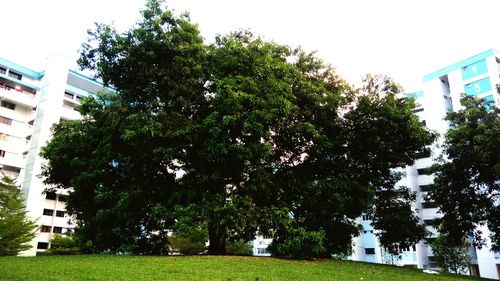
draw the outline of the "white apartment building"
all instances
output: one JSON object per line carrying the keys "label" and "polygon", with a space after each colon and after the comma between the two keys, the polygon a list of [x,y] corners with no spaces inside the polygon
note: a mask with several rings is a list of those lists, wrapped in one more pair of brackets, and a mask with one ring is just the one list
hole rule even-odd
{"label": "white apartment building", "polygon": [[[479,97],[493,102],[496,107],[500,106],[500,98],[495,86],[500,83],[500,52],[491,49],[431,73],[423,77],[423,90],[418,92],[406,94],[406,96],[415,98],[419,105],[414,111],[419,117],[422,123],[442,136],[446,133],[449,125],[444,119],[448,111],[453,110],[457,111],[461,108],[460,101],[462,94]],[[433,175],[428,173],[426,169],[433,164],[433,160],[440,152],[438,147],[431,147],[431,154],[415,161],[414,165],[405,168],[405,176],[399,184],[407,186],[413,191],[417,193],[417,199],[413,207],[422,222],[432,234],[429,238],[430,242],[436,235],[436,229],[430,226],[433,220],[440,216],[434,202],[425,201],[424,197],[433,181]],[[358,220],[364,227],[363,233],[355,239],[352,259],[362,261],[381,263],[389,263],[374,234],[371,226],[369,217],[364,216]],[[472,265],[470,272],[472,275],[495,279],[500,279],[500,253],[491,252],[488,240],[487,245],[481,249],[471,249]],[[409,249],[403,249],[403,254],[396,264],[421,268],[437,268],[432,248],[423,241]],[[485,227],[482,232],[487,236],[489,231]]]}
{"label": "white apartment building", "polygon": [[101,84],[68,68],[68,60],[58,55],[48,57],[46,69],[40,73],[0,58],[0,166],[3,173],[15,179],[17,184],[21,186],[29,217],[37,222],[39,226],[38,234],[32,242],[32,249],[22,253],[22,255],[34,255],[42,253],[49,247],[49,240],[55,232],[63,234],[74,228],[65,211],[66,194],[44,193],[46,187],[40,177],[42,165],[44,161],[39,155],[40,150],[50,137],[52,125],[62,120],[73,120],[80,119],[81,115],[75,109],[81,98],[105,89]]}

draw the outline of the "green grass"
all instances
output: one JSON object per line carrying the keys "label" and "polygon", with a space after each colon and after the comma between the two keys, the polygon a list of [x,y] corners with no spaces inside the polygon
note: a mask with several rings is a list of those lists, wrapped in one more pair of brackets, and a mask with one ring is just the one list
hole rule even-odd
{"label": "green grass", "polygon": [[450,275],[431,275],[420,272],[421,270],[356,262],[328,260],[310,261],[292,261],[269,258],[212,256],[173,257],[115,256],[98,255],[94,256],[54,256],[32,257],[0,257],[0,280],[19,281],[35,280],[39,281],[48,280],[150,280],[158,281],[163,280],[261,280],[379,280],[383,281],[420,280],[479,280],[474,278]]}

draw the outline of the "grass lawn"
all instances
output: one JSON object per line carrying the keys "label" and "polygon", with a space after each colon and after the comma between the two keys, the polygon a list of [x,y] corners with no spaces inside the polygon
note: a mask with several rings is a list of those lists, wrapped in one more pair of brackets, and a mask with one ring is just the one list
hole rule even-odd
{"label": "grass lawn", "polygon": [[356,262],[327,260],[313,261],[292,261],[269,258],[213,256],[170,257],[120,256],[95,255],[97,256],[53,256],[31,257],[0,257],[0,280],[18,281],[37,280],[150,280],[158,281],[163,280],[261,280],[375,280],[386,281],[417,280],[481,280],[474,278],[450,275],[431,275],[423,273],[420,270]]}

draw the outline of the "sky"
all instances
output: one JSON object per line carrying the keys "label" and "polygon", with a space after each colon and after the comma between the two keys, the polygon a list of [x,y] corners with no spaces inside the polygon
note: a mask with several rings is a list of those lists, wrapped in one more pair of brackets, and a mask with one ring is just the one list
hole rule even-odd
{"label": "sky", "polygon": [[[359,84],[362,76],[368,73],[390,75],[409,92],[421,89],[421,76],[491,48],[500,49],[500,0],[477,0],[473,1],[439,0],[280,0],[168,0],[164,3],[176,12],[189,11],[192,21],[199,24],[200,31],[207,42],[212,42],[215,34],[225,34],[238,29],[249,29],[255,34],[278,43],[301,47],[308,51],[317,51],[317,55],[327,63],[333,65],[341,76],[352,84]],[[38,71],[44,68],[46,57],[57,52],[69,59],[73,69],[77,69],[78,50],[87,37],[87,30],[93,27],[95,22],[114,24],[121,32],[128,29],[139,19],[139,12],[144,6],[144,0],[17,0],[13,1],[2,1],[0,57]]]}

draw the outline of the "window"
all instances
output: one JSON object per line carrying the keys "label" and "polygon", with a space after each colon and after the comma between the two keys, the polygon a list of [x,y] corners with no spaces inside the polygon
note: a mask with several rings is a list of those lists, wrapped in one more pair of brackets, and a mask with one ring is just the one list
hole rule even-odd
{"label": "window", "polygon": [[432,226],[434,222],[434,219],[427,219],[423,221],[425,225],[430,226]]}
{"label": "window", "polygon": [[62,232],[62,227],[54,227],[53,229],[53,233],[61,234]]}
{"label": "window", "polygon": [[2,133],[0,133],[0,141],[8,141],[9,137],[9,135]]}
{"label": "window", "polygon": [[15,110],[16,106],[15,104],[7,101],[2,100],[0,103],[0,106],[13,110]]}
{"label": "window", "polygon": [[55,192],[47,192],[46,195],[46,199],[52,200],[56,200],[56,196],[57,196]]}
{"label": "window", "polygon": [[45,242],[38,242],[37,247],[37,249],[48,249],[48,247],[49,243]]}
{"label": "window", "polygon": [[426,125],[426,121],[424,120],[423,119],[420,123],[421,125],[425,127]]}
{"label": "window", "polygon": [[20,80],[22,79],[22,75],[11,71],[9,71],[8,76],[9,76],[16,79]]}
{"label": "window", "polygon": [[3,150],[0,150],[0,157],[5,157],[5,153],[7,153]]}
{"label": "window", "polygon": [[374,255],[375,253],[375,248],[365,248],[365,254],[368,255]]}
{"label": "window", "polygon": [[46,225],[42,225],[40,229],[40,232],[44,232],[45,233],[50,232],[51,228],[51,227]]}
{"label": "window", "polygon": [[4,117],[0,116],[0,123],[6,124],[7,125],[11,125],[12,123],[12,119],[11,119]]}
{"label": "window", "polygon": [[74,95],[70,93],[66,92],[64,94],[65,99],[66,98],[73,99]]}
{"label": "window", "polygon": [[433,256],[428,256],[428,260],[431,261],[436,261],[436,258]]}
{"label": "window", "polygon": [[77,101],[81,101],[82,97],[78,95],[76,95],[76,99]]}
{"label": "window", "polygon": [[372,220],[373,219],[371,215],[362,215],[362,220],[365,221]]}
{"label": "window", "polygon": [[432,184],[429,184],[425,185],[419,185],[419,188],[421,192],[423,192],[430,191],[432,187]]}
{"label": "window", "polygon": [[272,236],[268,234],[263,234],[263,239],[272,239]]}
{"label": "window", "polygon": [[436,202],[430,201],[428,202],[422,202],[421,204],[424,209],[433,208],[437,208],[437,206]]}
{"label": "window", "polygon": [[64,211],[56,211],[56,216],[59,217],[64,217]]}
{"label": "window", "polygon": [[413,113],[416,113],[424,111],[424,108],[422,107],[414,109],[413,108]]}
{"label": "window", "polygon": [[6,68],[0,67],[0,74],[5,74],[6,72]]}
{"label": "window", "polygon": [[67,200],[67,196],[63,195],[59,195],[58,201],[62,202],[66,202]]}
{"label": "window", "polygon": [[268,254],[267,248],[257,248],[257,254]]}
{"label": "window", "polygon": [[427,167],[425,168],[417,169],[418,176],[419,175],[430,175],[432,174],[431,167]]}
{"label": "window", "polygon": [[53,216],[54,212],[54,210],[50,209],[44,209],[43,211],[43,215],[48,216]]}

